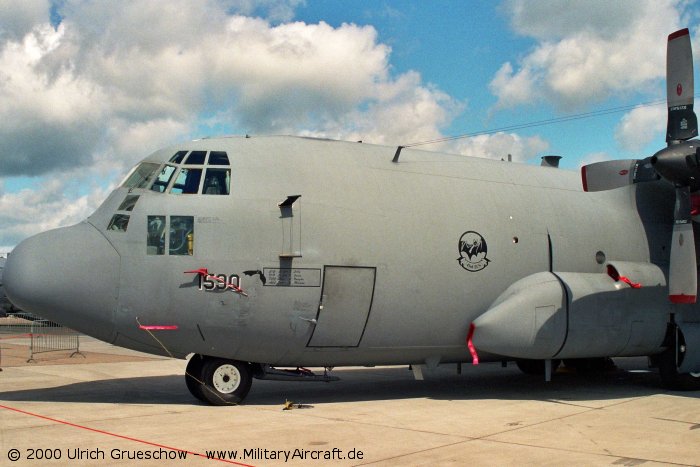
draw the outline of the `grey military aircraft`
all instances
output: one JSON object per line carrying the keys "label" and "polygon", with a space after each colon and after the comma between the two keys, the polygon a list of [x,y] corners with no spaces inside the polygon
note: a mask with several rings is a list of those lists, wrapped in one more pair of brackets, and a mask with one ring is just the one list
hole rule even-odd
{"label": "grey military aircraft", "polygon": [[181,358],[191,355],[184,378],[193,396],[213,405],[238,404],[247,395],[253,378],[331,381],[329,372],[315,374],[305,368],[357,365],[410,364],[414,369],[461,362],[516,361],[524,372],[542,372],[548,377],[559,362],[587,365],[615,356],[650,356],[666,387],[700,390],[700,307],[696,304],[697,286],[696,236],[692,220],[700,211],[700,154],[693,103],[693,76],[689,34],[687,28],[668,36],[668,147],[645,159],[590,164],[577,172],[410,149],[298,137],[230,137],[198,140],[157,151],[140,162],[86,222],[33,236],[16,247],[6,264],[4,279],[8,295],[17,306],[118,346]]}

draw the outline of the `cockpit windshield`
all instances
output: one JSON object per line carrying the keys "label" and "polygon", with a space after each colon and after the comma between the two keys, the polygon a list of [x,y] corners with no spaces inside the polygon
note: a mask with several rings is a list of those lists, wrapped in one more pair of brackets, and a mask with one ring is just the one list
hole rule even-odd
{"label": "cockpit windshield", "polygon": [[230,165],[229,160],[226,152],[220,151],[211,151],[209,158],[209,165]]}
{"label": "cockpit windshield", "polygon": [[126,188],[146,188],[153,179],[154,175],[158,171],[160,164],[155,163],[143,162],[136,167],[123,183],[122,186]]}
{"label": "cockpit windshield", "polygon": [[[182,150],[176,152],[165,165],[151,162],[143,162],[135,168],[122,184],[122,187],[131,189],[136,188],[148,189],[160,193],[183,194],[230,195],[231,190],[231,171],[229,157],[225,151],[208,151],[200,150],[190,151]],[[217,168],[209,168],[213,165]]]}
{"label": "cockpit windshield", "polygon": [[190,165],[200,165],[204,164],[205,159],[207,151],[192,151],[185,161],[185,164]]}
{"label": "cockpit windshield", "polygon": [[161,170],[151,188],[152,191],[165,192],[166,189],[174,172],[176,167],[166,164]]}
{"label": "cockpit windshield", "polygon": [[198,192],[200,179],[201,179],[202,169],[182,168],[177,176],[170,192],[174,194],[195,194]]}
{"label": "cockpit windshield", "polygon": [[179,151],[171,157],[170,162],[174,163],[179,164],[181,163],[184,157],[188,152],[189,151]]}
{"label": "cockpit windshield", "polygon": [[230,169],[220,168],[209,168],[208,167],[203,185],[202,193],[208,195],[228,195],[230,188]]}

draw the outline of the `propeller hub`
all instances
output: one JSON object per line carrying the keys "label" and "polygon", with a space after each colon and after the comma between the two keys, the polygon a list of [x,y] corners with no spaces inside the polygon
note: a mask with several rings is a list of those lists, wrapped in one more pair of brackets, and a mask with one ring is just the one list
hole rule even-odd
{"label": "propeller hub", "polygon": [[697,190],[700,186],[700,141],[694,140],[690,140],[671,145],[657,152],[650,158],[650,162],[655,171],[662,177],[677,186],[690,186],[692,191]]}

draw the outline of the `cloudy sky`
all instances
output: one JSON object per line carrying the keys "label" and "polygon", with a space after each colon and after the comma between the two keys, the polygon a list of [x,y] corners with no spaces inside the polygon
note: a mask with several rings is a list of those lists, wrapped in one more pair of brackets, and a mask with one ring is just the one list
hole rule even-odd
{"label": "cloudy sky", "polygon": [[[4,0],[0,1],[0,253],[7,252],[23,238],[43,230],[80,221],[93,211],[130,166],[160,147],[195,138],[223,134],[296,134],[397,145],[456,135],[491,132],[426,148],[500,159],[510,152],[518,163],[539,163],[539,155],[564,155],[563,167],[577,169],[582,163],[615,158],[645,157],[663,146],[666,115],[664,88],[666,35],[680,28],[690,27],[697,65],[700,48],[700,10],[697,0],[585,0],[425,1],[355,0],[170,0],[166,1]],[[527,125],[551,119],[566,120],[547,125]]]}

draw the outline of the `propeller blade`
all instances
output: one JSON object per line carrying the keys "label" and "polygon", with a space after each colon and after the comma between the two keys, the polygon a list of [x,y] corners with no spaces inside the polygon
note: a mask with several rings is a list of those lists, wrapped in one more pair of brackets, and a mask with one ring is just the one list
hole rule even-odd
{"label": "propeller blade", "polygon": [[667,143],[674,141],[683,141],[694,137],[698,135],[697,117],[693,110],[694,96],[693,61],[689,30],[685,28],[668,36],[667,53],[667,93],[668,115],[667,134],[666,139]]}
{"label": "propeller blade", "polygon": [[586,165],[581,168],[582,182],[584,191],[591,192],[609,190],[629,185],[633,183],[645,182],[658,180],[660,177],[656,172],[651,163],[651,158],[646,158],[642,160],[633,159],[606,161]]}
{"label": "propeller blade", "polygon": [[697,291],[697,271],[694,234],[691,216],[691,207],[690,186],[677,186],[674,214],[674,223],[671,250],[669,280],[669,300],[674,303],[695,303]]}
{"label": "propeller blade", "polygon": [[581,171],[583,190],[587,192],[593,192],[613,189],[629,185],[633,183],[633,171],[634,167],[638,161],[633,159],[631,160],[616,160],[593,163],[588,165],[582,166]]}

